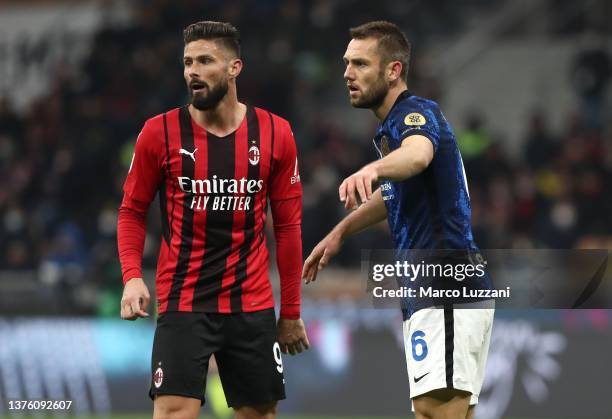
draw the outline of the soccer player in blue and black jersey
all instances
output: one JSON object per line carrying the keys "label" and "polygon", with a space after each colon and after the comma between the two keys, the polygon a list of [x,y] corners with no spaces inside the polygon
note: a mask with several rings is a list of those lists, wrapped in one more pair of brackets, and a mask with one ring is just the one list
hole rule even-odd
{"label": "soccer player in blue and black jersey", "polygon": [[[344,55],[346,69],[344,74],[352,107],[370,109],[381,122],[374,138],[374,143],[379,159],[367,165],[343,181],[339,188],[340,199],[351,212],[316,246],[305,262],[302,276],[309,282],[314,281],[318,273],[338,251],[347,237],[387,218],[392,235],[396,251],[451,249],[455,251],[479,252],[472,235],[469,194],[461,157],[452,129],[435,102],[411,94],[406,87],[411,45],[399,28],[392,23],[379,21],[365,24],[350,30],[351,39]],[[404,337],[412,402],[417,418],[471,418],[482,386],[493,318],[492,304],[478,306],[486,308],[468,309],[461,305],[446,305],[429,307],[408,306],[404,311]],[[489,278],[485,276],[477,287],[490,288]],[[380,182],[380,187],[373,191],[375,182]]]}

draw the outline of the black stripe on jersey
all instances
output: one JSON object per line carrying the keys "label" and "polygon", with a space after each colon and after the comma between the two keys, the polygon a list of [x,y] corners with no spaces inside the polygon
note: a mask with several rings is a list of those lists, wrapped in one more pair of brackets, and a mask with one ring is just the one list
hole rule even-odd
{"label": "black stripe on jersey", "polygon": [[[270,142],[270,161],[269,166],[268,181],[270,181],[273,173],[274,157],[275,127],[273,116],[270,112],[267,112],[270,120],[271,139]],[[261,221],[263,225],[266,214],[267,216],[268,206],[268,200],[266,195],[262,194],[263,205],[262,206],[263,209],[261,213]],[[260,243],[265,239],[265,229],[262,228],[259,239]]]}
{"label": "black stripe on jersey", "polygon": [[168,217],[167,209],[166,184],[165,180],[162,180],[159,190],[159,196],[160,214],[161,220],[162,236],[168,247],[170,244],[170,237]]}
{"label": "black stripe on jersey", "polygon": [[273,158],[274,154],[275,132],[275,126],[273,117],[271,113],[267,112],[270,119],[271,135],[270,156],[269,172],[269,177],[272,175],[274,167],[273,168],[274,163],[274,159]]}
{"label": "black stripe on jersey", "polygon": [[[169,165],[170,167],[169,141],[167,127],[166,114],[163,114],[164,135],[166,150],[166,179],[163,178],[160,189],[160,207],[162,231],[164,239],[167,245],[170,246],[171,234],[170,225],[173,223],[168,219],[167,202],[166,180],[171,178]],[[171,217],[174,212],[174,195],[172,200],[173,206]]]}
{"label": "black stripe on jersey", "polygon": [[[245,215],[244,234],[244,241],[239,251],[239,259],[236,266],[235,278],[236,282],[232,288],[230,298],[230,306],[232,312],[238,312],[242,311],[242,286],[247,274],[247,258],[250,247],[254,239],[256,196],[255,192],[251,196],[252,205]],[[255,110],[252,106],[248,106],[247,111],[247,137],[246,150],[243,151],[248,156],[249,149],[255,145],[261,150],[260,142],[260,136],[259,121]],[[260,176],[260,164],[254,165],[248,163],[248,179],[258,180]]]}
{"label": "black stripe on jersey", "polygon": [[[173,278],[171,288],[168,299],[167,311],[177,311],[179,306],[180,295],[183,284],[188,271],[193,239],[193,220],[194,212],[190,209],[191,200],[186,195],[183,201],[183,211],[181,225],[181,241],[176,269]],[[181,147],[186,150],[194,150],[194,135],[190,115],[187,107],[182,107],[179,112]],[[193,179],[195,175],[195,162],[187,155],[182,155],[182,176]]]}
{"label": "black stripe on jersey", "polygon": [[[205,224],[205,248],[201,267],[195,287],[193,302],[193,311],[206,312],[218,312],[218,299],[222,286],[222,280],[226,270],[227,258],[231,254],[233,221],[234,212],[230,210],[216,210],[210,209],[212,202],[218,197],[226,196],[225,194],[211,193]],[[215,175],[219,179],[235,179],[235,133],[221,138],[207,132],[207,178],[212,179]]]}
{"label": "black stripe on jersey", "polygon": [[454,388],[453,384],[454,362],[453,356],[454,354],[454,314],[452,306],[444,306],[444,316],[445,338],[445,356],[446,378],[446,382],[447,388]]}

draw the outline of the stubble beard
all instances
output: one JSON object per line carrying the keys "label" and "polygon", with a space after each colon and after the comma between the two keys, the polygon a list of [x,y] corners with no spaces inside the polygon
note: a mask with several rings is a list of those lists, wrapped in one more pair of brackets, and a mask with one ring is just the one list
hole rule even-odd
{"label": "stubble beard", "polygon": [[188,88],[191,99],[191,104],[197,109],[203,111],[209,110],[215,108],[226,95],[229,89],[229,81],[226,79],[212,87],[208,87],[208,93],[204,94],[200,92],[194,93],[192,89]]}
{"label": "stubble beard", "polygon": [[360,108],[371,109],[379,107],[383,102],[389,90],[389,87],[385,81],[383,75],[382,70],[375,82],[367,91],[363,91],[362,96],[355,100],[351,100],[351,105],[356,108]]}

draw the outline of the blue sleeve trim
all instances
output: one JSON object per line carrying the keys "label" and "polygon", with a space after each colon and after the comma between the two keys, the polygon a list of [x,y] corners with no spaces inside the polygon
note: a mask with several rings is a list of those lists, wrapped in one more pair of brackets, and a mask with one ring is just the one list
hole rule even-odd
{"label": "blue sleeve trim", "polygon": [[434,155],[437,150],[438,146],[437,142],[433,140],[431,133],[425,130],[417,128],[412,128],[407,130],[401,135],[400,144],[407,138],[413,135],[421,135],[425,137],[429,140],[430,140],[433,146],[434,150]]}

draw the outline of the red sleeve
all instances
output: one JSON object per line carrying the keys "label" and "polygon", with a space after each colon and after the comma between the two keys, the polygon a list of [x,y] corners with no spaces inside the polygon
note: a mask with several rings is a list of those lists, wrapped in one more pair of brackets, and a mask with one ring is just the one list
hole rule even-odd
{"label": "red sleeve", "polygon": [[119,257],[122,268],[122,275],[124,284],[132,278],[142,278],[141,264],[145,238],[146,216],[149,205],[154,198],[162,178],[163,149],[153,121],[149,119],[143,128],[136,142],[134,155],[130,167],[123,189],[124,195],[119,211],[118,218],[117,234]]}
{"label": "red sleeve", "polygon": [[160,134],[163,129],[158,118],[147,120],[137,139],[134,153],[128,174],[123,187],[124,193],[134,200],[149,204],[154,198],[162,178],[162,172],[165,155],[164,144]]}
{"label": "red sleeve", "polygon": [[275,147],[273,165],[269,187],[269,196],[271,200],[282,200],[302,196],[302,188],[298,168],[297,150],[295,140],[289,124],[286,120],[279,119],[278,142]]}
{"label": "red sleeve", "polygon": [[118,218],[117,237],[118,241],[119,257],[122,269],[123,284],[134,278],[142,278],[142,272],[141,265],[145,239],[146,230],[146,213],[148,208],[148,204],[132,200],[125,194],[119,211]]}
{"label": "red sleeve", "polygon": [[295,197],[285,200],[270,200],[274,226],[274,232],[276,240],[276,259],[280,278],[281,294],[281,302],[280,317],[290,319],[300,319],[301,285],[302,253],[301,228],[302,206],[301,197]]}
{"label": "red sleeve", "polygon": [[269,195],[274,225],[274,230],[276,241],[276,256],[280,279],[281,291],[281,307],[280,314],[281,318],[296,319],[300,318],[302,254],[301,229],[302,207],[302,190],[298,168],[297,150],[295,140],[290,125],[286,120],[278,118],[278,140],[274,148],[274,159],[269,188]]}

